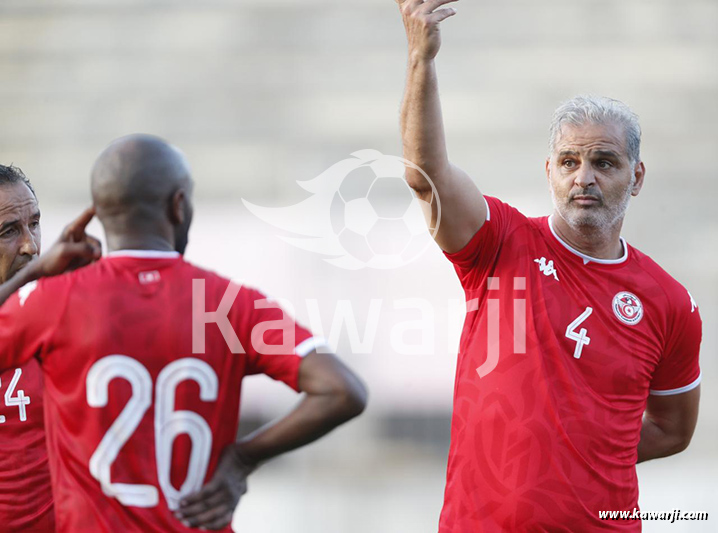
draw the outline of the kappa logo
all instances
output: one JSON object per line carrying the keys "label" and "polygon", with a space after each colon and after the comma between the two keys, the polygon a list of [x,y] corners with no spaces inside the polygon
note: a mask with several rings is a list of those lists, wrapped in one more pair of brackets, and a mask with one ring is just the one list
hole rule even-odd
{"label": "kappa logo", "polygon": [[687,291],[688,295],[690,299],[691,307],[691,313],[693,313],[698,306],[698,305],[693,297],[689,291]]}
{"label": "kappa logo", "polygon": [[548,262],[544,256],[539,259],[534,259],[534,263],[538,263],[540,271],[546,276],[553,276],[556,281],[559,281],[556,268],[555,269],[553,260],[548,260]]}
{"label": "kappa logo", "polygon": [[38,285],[37,281],[32,281],[23,286],[18,290],[18,294],[19,302],[20,306],[24,306],[25,302],[32,292],[36,289]]}
{"label": "kappa logo", "polygon": [[621,291],[614,296],[612,306],[615,315],[620,321],[628,325],[637,325],[641,320],[644,313],[642,304],[636,295],[626,291]]}

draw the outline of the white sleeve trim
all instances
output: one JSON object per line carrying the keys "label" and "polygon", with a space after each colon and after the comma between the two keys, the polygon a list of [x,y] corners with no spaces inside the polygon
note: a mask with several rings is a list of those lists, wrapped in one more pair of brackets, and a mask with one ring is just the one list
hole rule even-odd
{"label": "white sleeve trim", "polygon": [[488,202],[485,197],[484,195],[483,197],[486,207],[487,213],[486,217],[486,221],[490,221],[490,208]]}
{"label": "white sleeve trim", "polygon": [[304,357],[314,350],[319,347],[328,346],[327,340],[321,337],[310,337],[301,342],[296,346],[294,350],[297,355]]}
{"label": "white sleeve trim", "polygon": [[690,384],[679,388],[667,390],[649,390],[649,394],[659,396],[665,396],[679,394],[687,392],[695,388],[700,384],[702,376],[702,371],[696,380]]}

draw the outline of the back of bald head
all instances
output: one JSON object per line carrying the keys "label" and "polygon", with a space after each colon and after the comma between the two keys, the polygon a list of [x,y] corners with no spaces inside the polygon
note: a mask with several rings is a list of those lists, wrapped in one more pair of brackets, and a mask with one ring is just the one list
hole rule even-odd
{"label": "back of bald head", "polygon": [[99,156],[92,171],[91,180],[92,197],[99,218],[104,222],[109,218],[128,215],[146,220],[165,215],[167,203],[178,190],[183,189],[189,194],[192,184],[189,167],[183,154],[175,147],[158,137],[141,134],[136,134],[120,138],[112,142]]}

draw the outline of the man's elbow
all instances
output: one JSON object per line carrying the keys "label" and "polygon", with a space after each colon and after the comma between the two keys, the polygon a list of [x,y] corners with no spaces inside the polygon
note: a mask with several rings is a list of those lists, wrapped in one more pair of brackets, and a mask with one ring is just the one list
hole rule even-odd
{"label": "man's elbow", "polygon": [[326,354],[314,353],[307,356],[300,367],[299,390],[308,393],[316,403],[318,416],[335,426],[354,418],[363,412],[367,403],[367,389],[358,376],[338,359],[334,354]]}
{"label": "man's elbow", "polygon": [[338,416],[343,423],[360,415],[365,410],[368,399],[368,392],[364,384],[360,382],[358,378],[354,377],[353,379],[345,381],[340,391],[337,392],[336,406]]}
{"label": "man's elbow", "polygon": [[405,179],[407,184],[421,199],[425,199],[426,195],[430,198],[435,192],[435,182],[444,182],[450,179],[453,172],[451,164],[447,161],[441,162],[434,162],[423,160],[418,162],[414,161],[412,162],[417,168],[411,165],[405,165]]}
{"label": "man's elbow", "polygon": [[676,454],[682,452],[687,449],[692,439],[693,433],[689,433],[691,434],[679,436],[674,446],[672,454]]}
{"label": "man's elbow", "polygon": [[669,457],[677,454],[682,452],[687,449],[690,443],[692,438],[692,434],[688,435],[682,435],[678,434],[673,436],[663,449],[663,452],[659,454],[659,457]]}
{"label": "man's elbow", "polygon": [[427,180],[425,175],[420,171],[412,167],[407,166],[405,172],[405,179],[408,186],[421,198],[427,194],[431,194],[433,190],[431,183]]}

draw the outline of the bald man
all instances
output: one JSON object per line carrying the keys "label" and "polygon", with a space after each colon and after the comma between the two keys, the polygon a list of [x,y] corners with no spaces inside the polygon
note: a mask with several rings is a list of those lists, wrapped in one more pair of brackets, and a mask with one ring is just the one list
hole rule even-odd
{"label": "bald man", "polygon": [[[36,355],[43,368],[46,390],[48,450],[52,467],[58,531],[186,531],[190,526],[229,531],[233,510],[246,488],[246,479],[259,463],[313,441],[363,411],[367,395],[362,383],[333,355],[315,351],[322,343],[258,291],[189,264],[182,258],[192,217],[192,179],[185,159],[178,150],[157,137],[135,135],[116,140],[99,156],[92,173],[92,193],[95,210],[105,230],[109,255],[87,268],[25,286],[0,309],[0,344],[10,348],[0,353],[0,368],[18,365]],[[305,394],[295,409],[283,418],[236,443],[242,376],[263,373]]]}

